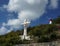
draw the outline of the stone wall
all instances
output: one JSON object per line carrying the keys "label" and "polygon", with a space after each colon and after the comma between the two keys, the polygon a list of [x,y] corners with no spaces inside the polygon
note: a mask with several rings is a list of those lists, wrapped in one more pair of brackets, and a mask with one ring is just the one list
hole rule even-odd
{"label": "stone wall", "polygon": [[34,43],[28,44],[24,44],[14,45],[17,46],[60,46],[60,42],[58,41],[54,41],[56,42],[52,42],[42,43]]}

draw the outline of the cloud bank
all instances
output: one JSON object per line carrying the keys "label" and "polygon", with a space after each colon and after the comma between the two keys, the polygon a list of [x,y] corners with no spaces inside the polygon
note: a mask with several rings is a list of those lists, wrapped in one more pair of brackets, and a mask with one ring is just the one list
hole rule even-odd
{"label": "cloud bank", "polygon": [[[3,25],[8,26],[9,26],[14,29],[15,27],[16,29],[20,27],[22,22],[23,22],[24,19],[34,20],[40,17],[45,13],[48,2],[49,4],[48,0],[9,0],[9,1],[8,5],[5,5],[2,7],[6,8],[8,12],[16,12],[18,15],[18,19],[11,19],[7,21],[8,22]],[[50,0],[50,5],[49,6],[53,8],[57,8],[58,4],[58,1],[56,0]],[[0,30],[1,30],[0,33],[1,31],[3,35],[4,32],[8,32],[6,30],[8,29],[3,26],[2,27]],[[10,32],[9,29],[8,31]],[[10,30],[11,30],[11,29],[10,28]]]}
{"label": "cloud bank", "polygon": [[58,0],[50,0],[50,8],[54,9],[58,7]]}
{"label": "cloud bank", "polygon": [[[17,12],[18,16],[18,19],[16,20],[17,19],[12,20],[8,20],[7,26],[9,22],[9,25],[12,25],[13,27],[14,28],[19,26],[17,25],[20,25],[22,21],[23,23],[24,19],[34,20],[40,17],[41,16],[43,16],[41,15],[45,13],[46,5],[48,4],[48,0],[10,0],[7,6],[7,10],[10,12]],[[17,24],[17,21],[18,21],[19,24]]]}

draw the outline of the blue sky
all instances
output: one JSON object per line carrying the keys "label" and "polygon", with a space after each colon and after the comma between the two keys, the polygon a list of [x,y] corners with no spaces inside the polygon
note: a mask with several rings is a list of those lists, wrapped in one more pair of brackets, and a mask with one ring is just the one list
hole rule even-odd
{"label": "blue sky", "polygon": [[60,16],[60,0],[0,0],[0,35],[6,34],[7,33],[12,31],[10,30],[17,30],[22,28],[22,27],[21,23],[25,20],[23,19],[29,19],[27,20],[31,21],[30,27],[31,26],[35,26],[41,24],[48,24],[49,23],[49,19],[52,18],[53,19],[59,16]]}

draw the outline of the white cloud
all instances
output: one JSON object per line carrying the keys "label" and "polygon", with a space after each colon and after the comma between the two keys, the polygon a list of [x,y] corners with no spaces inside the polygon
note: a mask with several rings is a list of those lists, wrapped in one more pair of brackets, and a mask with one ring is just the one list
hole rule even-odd
{"label": "white cloud", "polygon": [[40,17],[38,15],[36,12],[32,11],[22,11],[18,14],[18,18],[22,20],[23,21],[25,19],[33,20]]}
{"label": "white cloud", "polygon": [[6,26],[6,23],[3,23],[2,26]]}
{"label": "white cloud", "polygon": [[[17,12],[19,17],[18,18],[23,19],[27,17],[28,18],[31,17],[32,21],[34,17],[35,20],[36,18],[40,17],[45,12],[46,6],[48,4],[48,0],[10,0],[8,5],[8,11],[14,11],[14,12]],[[25,12],[25,13],[22,13],[22,12]],[[23,14],[25,14],[24,16]],[[26,14],[28,14],[27,16]],[[21,18],[22,16],[23,18]],[[31,13],[31,14],[30,13]],[[29,15],[30,14],[30,15]]]}
{"label": "white cloud", "polygon": [[17,28],[20,27],[20,26],[24,19],[34,20],[40,17],[40,15],[41,17],[43,13],[44,14],[46,7],[47,3],[48,5],[48,0],[9,0],[8,7],[7,5],[7,10],[11,12],[17,12],[18,14],[18,19],[14,19],[8,20],[8,21],[7,25],[13,27],[13,28]]}
{"label": "white cloud", "polygon": [[11,26],[11,28],[19,28],[20,26],[20,20],[18,19],[11,19],[9,20],[8,21],[7,26]]}
{"label": "white cloud", "polygon": [[7,8],[7,5],[3,5],[3,8]]}
{"label": "white cloud", "polygon": [[58,0],[50,0],[50,8],[54,9],[58,7]]}
{"label": "white cloud", "polygon": [[3,35],[12,31],[12,29],[9,30],[3,26],[0,28],[0,35]]}
{"label": "white cloud", "polygon": [[7,26],[6,23],[3,23],[1,28],[0,29],[0,35],[4,35],[12,31],[13,30],[12,26],[9,30],[6,26]]}
{"label": "white cloud", "polygon": [[[12,27],[15,28],[21,27],[20,26],[24,19],[34,20],[40,17],[40,15],[41,17],[43,13],[44,14],[46,7],[47,3],[48,5],[48,0],[9,0],[8,6],[7,6],[7,10],[11,12],[17,12],[18,14],[18,19],[14,19],[8,20],[7,24],[5,25],[10,26]],[[4,6],[5,8],[6,6],[7,5]]]}
{"label": "white cloud", "polygon": [[[44,10],[48,2],[48,0],[32,0],[34,1],[30,0],[10,0],[8,6],[8,10],[11,11],[19,11],[17,12],[24,10],[40,10],[42,7]],[[29,3],[30,2],[32,3]],[[32,5],[31,6],[31,4],[32,4]]]}
{"label": "white cloud", "polygon": [[[46,7],[49,2],[47,1],[49,0],[9,0],[9,1],[8,5],[4,5],[3,7],[5,8],[10,12],[17,12],[18,16],[18,19],[9,19],[7,23],[3,23],[3,25],[0,30],[1,30],[0,33],[3,34],[5,33],[3,32],[7,33],[5,32],[10,32],[11,29],[12,31],[13,28],[17,28],[16,29],[20,27],[22,22],[23,22],[24,19],[34,20],[42,16],[46,11]],[[56,0],[50,0],[51,2],[50,3],[50,7],[55,8],[57,8],[58,4],[58,1]],[[11,27],[10,30],[8,30],[8,29],[3,26],[10,26]]]}
{"label": "white cloud", "polygon": [[27,3],[31,5],[34,4],[39,4],[41,0],[26,0]]}

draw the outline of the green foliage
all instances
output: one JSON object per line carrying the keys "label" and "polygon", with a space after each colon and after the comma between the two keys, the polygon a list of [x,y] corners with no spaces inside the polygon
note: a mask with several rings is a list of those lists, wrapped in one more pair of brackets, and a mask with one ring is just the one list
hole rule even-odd
{"label": "green foliage", "polygon": [[16,44],[20,44],[21,41],[19,35],[19,31],[15,32],[11,31],[13,32],[11,32],[5,35],[1,36],[0,37],[0,45],[3,46],[12,46]]}
{"label": "green foliage", "polygon": [[[32,37],[33,35],[33,40],[35,36],[36,37],[38,37],[38,43],[39,42],[47,42],[52,41],[57,39],[56,36],[57,38],[57,33],[55,32],[59,29],[55,26],[57,25],[52,24],[50,25],[42,25],[34,27],[33,26],[33,31],[31,28],[31,31],[29,33]],[[37,38],[36,38],[36,39],[37,39]]]}
{"label": "green foliage", "polygon": [[53,24],[60,24],[60,16],[55,19],[53,19]]}
{"label": "green foliage", "polygon": [[[22,31],[18,30],[14,32],[14,31],[11,32],[5,35],[1,35],[0,38],[0,46],[14,46],[16,44],[22,44],[22,43],[26,44],[27,42],[27,44],[31,42],[46,42],[53,41],[59,39],[60,39],[60,34],[56,32],[58,32],[58,27],[57,29],[56,24],[60,24],[60,17],[56,19],[54,19],[53,24],[48,25],[50,24],[41,25],[33,27],[29,27],[28,30],[28,35],[32,36],[31,37],[31,39],[34,39],[32,41],[24,40],[22,41],[19,36],[23,34],[23,29]],[[60,32],[60,31],[59,30],[59,32]]]}

